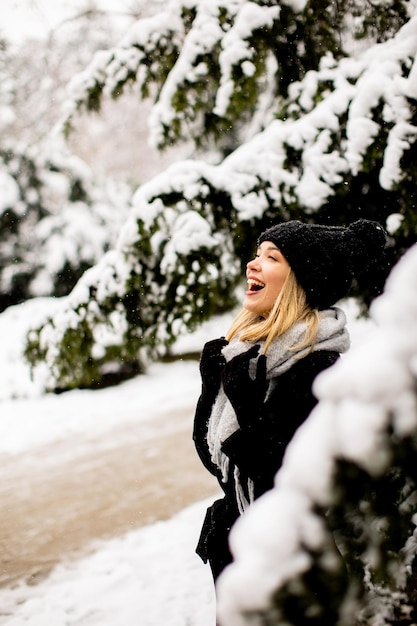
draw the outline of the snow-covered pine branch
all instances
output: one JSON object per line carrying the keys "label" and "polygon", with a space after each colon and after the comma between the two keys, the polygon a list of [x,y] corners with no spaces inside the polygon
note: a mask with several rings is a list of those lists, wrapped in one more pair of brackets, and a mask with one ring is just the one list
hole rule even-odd
{"label": "snow-covered pine branch", "polygon": [[[330,46],[320,57],[318,69],[307,69],[302,77],[287,76],[288,96],[284,99],[276,88],[274,107],[280,101],[283,117],[288,116],[297,123],[280,125],[279,131],[271,123],[265,130],[279,144],[282,157],[277,178],[290,180],[280,186],[281,194],[273,184],[271,193],[295,209],[296,205],[308,213],[321,207],[334,196],[343,197],[351,190],[352,182],[373,170],[382,188],[390,191],[398,187],[402,180],[414,177],[413,159],[404,157],[416,143],[416,100],[415,96],[416,16],[412,16],[395,36],[382,43],[371,46],[360,56],[336,58]],[[98,54],[88,69],[74,80],[73,107],[87,106],[94,109],[106,92],[117,96],[128,81],[136,82],[142,90],[153,81],[161,86],[150,118],[151,134],[159,146],[183,138],[203,143],[212,132],[213,114],[222,131],[222,120],[229,129],[228,142],[235,123],[241,124],[248,106],[252,116],[261,100],[262,84],[272,95],[268,47],[277,46],[284,33],[275,31],[283,9],[245,1],[189,2],[185,4],[177,0],[169,4],[165,13],[137,22],[118,47]],[[277,52],[275,71],[282,75],[284,58]],[[259,88],[250,88],[239,81],[251,80],[256,74]],[[255,31],[262,33],[262,39],[253,40]],[[362,193],[370,183],[364,179]],[[264,160],[270,155],[257,153]],[[264,120],[269,118],[267,112],[263,110]],[[401,212],[397,206],[393,212]]]}
{"label": "snow-covered pine branch", "polygon": [[[258,500],[236,525],[230,539],[235,561],[219,580],[218,590],[220,622],[228,626],[294,624],[368,624],[416,623],[415,597],[417,486],[416,462],[417,450],[417,249],[415,245],[401,260],[389,277],[384,294],[374,302],[371,311],[375,324],[363,343],[317,379],[314,387],[320,402],[290,444],[273,490]],[[345,559],[348,574],[334,545],[332,532]]]}
{"label": "snow-covered pine branch", "polygon": [[[117,46],[110,50],[97,53],[89,67],[74,78],[70,87],[71,95],[63,123],[68,132],[74,124],[77,111],[81,109],[98,110],[104,96],[118,98],[127,85],[135,84],[142,97],[152,96],[155,105],[149,122],[152,143],[162,148],[175,142],[192,140],[199,146],[210,146],[214,136],[217,147],[224,141],[226,151],[235,135],[254,118],[265,89],[273,89],[276,100],[285,96],[288,85],[316,65],[324,50],[331,50],[336,56],[342,54],[339,34],[332,32],[344,18],[329,5],[325,11],[306,2],[288,1],[279,5],[265,1],[233,0],[171,0],[163,12],[137,22]],[[269,72],[271,58],[275,59],[273,88]],[[284,101],[279,105],[276,101],[270,104],[273,111],[286,106]]]}
{"label": "snow-covered pine branch", "polygon": [[107,253],[98,265],[83,276],[71,294],[63,300],[59,312],[39,328],[31,331],[28,338],[27,357],[44,378],[45,367],[48,373],[45,384],[47,389],[89,386],[100,381],[104,372],[121,364],[140,370],[150,356],[163,355],[175,339],[210,317],[213,313],[228,309],[235,304],[235,288],[242,275],[240,261],[235,253],[233,235],[239,240],[240,227],[231,200],[218,184],[216,168],[203,163],[185,162],[173,166],[140,188],[136,194],[130,218],[122,228],[116,249]]}

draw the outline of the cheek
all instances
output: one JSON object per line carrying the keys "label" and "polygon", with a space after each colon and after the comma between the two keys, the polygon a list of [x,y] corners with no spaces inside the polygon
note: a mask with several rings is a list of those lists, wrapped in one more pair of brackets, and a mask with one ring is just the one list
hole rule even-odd
{"label": "cheek", "polygon": [[265,302],[268,307],[268,308],[272,308],[281,290],[281,286],[275,285],[267,289],[264,295],[265,297]]}
{"label": "cheek", "polygon": [[274,281],[274,283],[269,285],[269,288],[265,294],[266,299],[267,298],[269,307],[272,307],[281,292],[282,289],[285,281],[285,278],[281,278],[278,280]]}
{"label": "cheek", "polygon": [[271,285],[272,289],[272,290],[275,294],[275,296],[278,296],[282,288],[285,281],[285,276],[282,274],[278,275],[280,276],[275,277],[275,279]]}

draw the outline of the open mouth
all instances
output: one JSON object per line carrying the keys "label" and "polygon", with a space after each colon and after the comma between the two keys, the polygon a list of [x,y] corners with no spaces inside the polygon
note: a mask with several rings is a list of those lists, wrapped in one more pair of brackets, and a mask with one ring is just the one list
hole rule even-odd
{"label": "open mouth", "polygon": [[254,279],[248,279],[248,283],[249,291],[254,292],[262,290],[265,286],[265,284],[261,282]]}

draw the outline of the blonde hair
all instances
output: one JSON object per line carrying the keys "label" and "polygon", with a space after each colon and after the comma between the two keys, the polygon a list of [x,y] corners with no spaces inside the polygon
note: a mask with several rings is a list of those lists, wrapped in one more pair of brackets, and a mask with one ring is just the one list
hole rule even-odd
{"label": "blonde hair", "polygon": [[275,302],[273,307],[265,318],[243,308],[233,322],[225,338],[229,341],[237,335],[241,341],[248,341],[252,342],[265,341],[264,352],[265,354],[272,341],[277,337],[283,334],[297,322],[306,322],[307,326],[305,336],[301,343],[293,348],[298,350],[309,346],[311,352],[316,341],[319,322],[319,313],[317,309],[312,309],[307,303],[305,291],[299,284],[294,274],[290,268],[280,293]]}

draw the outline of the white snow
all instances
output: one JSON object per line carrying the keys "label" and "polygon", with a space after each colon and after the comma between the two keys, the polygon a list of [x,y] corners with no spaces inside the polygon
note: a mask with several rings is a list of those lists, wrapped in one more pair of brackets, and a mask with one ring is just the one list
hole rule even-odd
{"label": "white snow", "polygon": [[234,89],[234,85],[232,77],[233,68],[241,65],[243,72],[248,76],[255,74],[256,68],[252,61],[254,50],[250,45],[250,37],[253,31],[267,25],[271,28],[274,20],[278,18],[280,11],[280,7],[271,7],[259,6],[253,3],[243,5],[237,14],[233,25],[224,37],[219,60],[222,77],[216,96],[215,113],[220,116],[226,114]]}
{"label": "white snow", "polygon": [[213,626],[215,618],[215,604],[211,574],[194,552],[202,519],[207,502],[200,502],[186,509],[170,520],[158,523],[102,544],[97,544],[97,550],[93,555],[76,562],[58,565],[47,580],[35,586],[23,584],[11,589],[0,589],[0,624],[10,626],[159,626]]}
{"label": "white snow", "polygon": [[19,196],[19,189],[17,184],[15,180],[5,172],[1,171],[0,174],[0,214],[4,213],[8,209],[13,206],[18,202]]}

